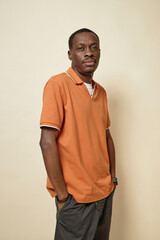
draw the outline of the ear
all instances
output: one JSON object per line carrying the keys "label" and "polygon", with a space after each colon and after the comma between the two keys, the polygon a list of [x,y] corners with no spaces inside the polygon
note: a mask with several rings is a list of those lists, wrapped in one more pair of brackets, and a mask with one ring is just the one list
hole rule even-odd
{"label": "ear", "polygon": [[72,55],[71,50],[68,50],[68,57],[71,61],[72,59]]}

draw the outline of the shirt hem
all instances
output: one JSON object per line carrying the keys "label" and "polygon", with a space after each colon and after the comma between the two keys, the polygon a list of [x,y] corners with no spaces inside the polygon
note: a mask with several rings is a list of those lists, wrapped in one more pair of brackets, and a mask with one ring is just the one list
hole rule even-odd
{"label": "shirt hem", "polygon": [[[97,197],[88,196],[82,197],[77,196],[74,192],[73,194],[72,191],[68,191],[69,194],[71,194],[77,203],[89,203],[98,201],[103,199],[107,197],[112,193],[114,189],[114,185],[112,185],[112,186],[108,192],[108,193],[103,195],[103,196],[97,198]],[[52,190],[48,188],[47,189],[49,192],[52,198],[53,198],[57,195],[56,192],[51,192]]]}
{"label": "shirt hem", "polygon": [[60,128],[57,124],[44,122],[42,123],[40,123],[40,129],[42,127],[46,127],[55,128],[59,130],[60,132]]}

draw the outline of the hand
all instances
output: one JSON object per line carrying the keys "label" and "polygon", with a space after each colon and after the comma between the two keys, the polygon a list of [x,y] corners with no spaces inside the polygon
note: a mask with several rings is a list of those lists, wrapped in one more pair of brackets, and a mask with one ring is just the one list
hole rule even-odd
{"label": "hand", "polygon": [[66,202],[62,202],[64,203],[58,203],[58,208],[60,212],[62,208]]}

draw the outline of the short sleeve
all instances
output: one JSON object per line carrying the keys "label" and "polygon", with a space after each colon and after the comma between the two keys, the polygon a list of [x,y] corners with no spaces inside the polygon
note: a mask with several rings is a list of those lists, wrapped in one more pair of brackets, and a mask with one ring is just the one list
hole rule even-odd
{"label": "short sleeve", "polygon": [[51,81],[49,80],[46,84],[44,88],[43,95],[43,103],[41,116],[40,121],[40,127],[44,127],[44,126],[56,128],[59,130],[61,129],[63,123],[64,115],[64,106],[63,95],[61,89],[61,88],[57,82]]}
{"label": "short sleeve", "polygon": [[108,105],[107,94],[105,90],[105,104],[106,118],[106,129],[108,129],[111,125],[110,117],[109,114]]}

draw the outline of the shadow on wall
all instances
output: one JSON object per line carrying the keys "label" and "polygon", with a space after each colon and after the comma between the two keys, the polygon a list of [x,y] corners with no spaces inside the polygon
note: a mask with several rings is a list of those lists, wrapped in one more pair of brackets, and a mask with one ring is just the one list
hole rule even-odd
{"label": "shadow on wall", "polygon": [[118,185],[114,197],[113,212],[112,219],[111,236],[111,240],[114,239],[122,240],[127,239],[126,232],[126,223],[129,227],[129,223],[132,217],[129,209],[131,201],[130,197],[129,188],[129,171],[128,171],[130,163],[130,154],[131,143],[130,145],[131,137],[131,126],[133,129],[133,119],[132,102],[130,97],[129,92],[130,91],[126,92],[126,88],[123,87],[123,83],[125,83],[124,79],[118,78],[120,79],[115,79],[111,80],[112,78],[107,76],[105,79],[110,79],[110,83],[103,87],[107,90],[108,105],[111,122],[111,126],[110,131],[114,141],[116,153],[116,170],[119,184]]}

